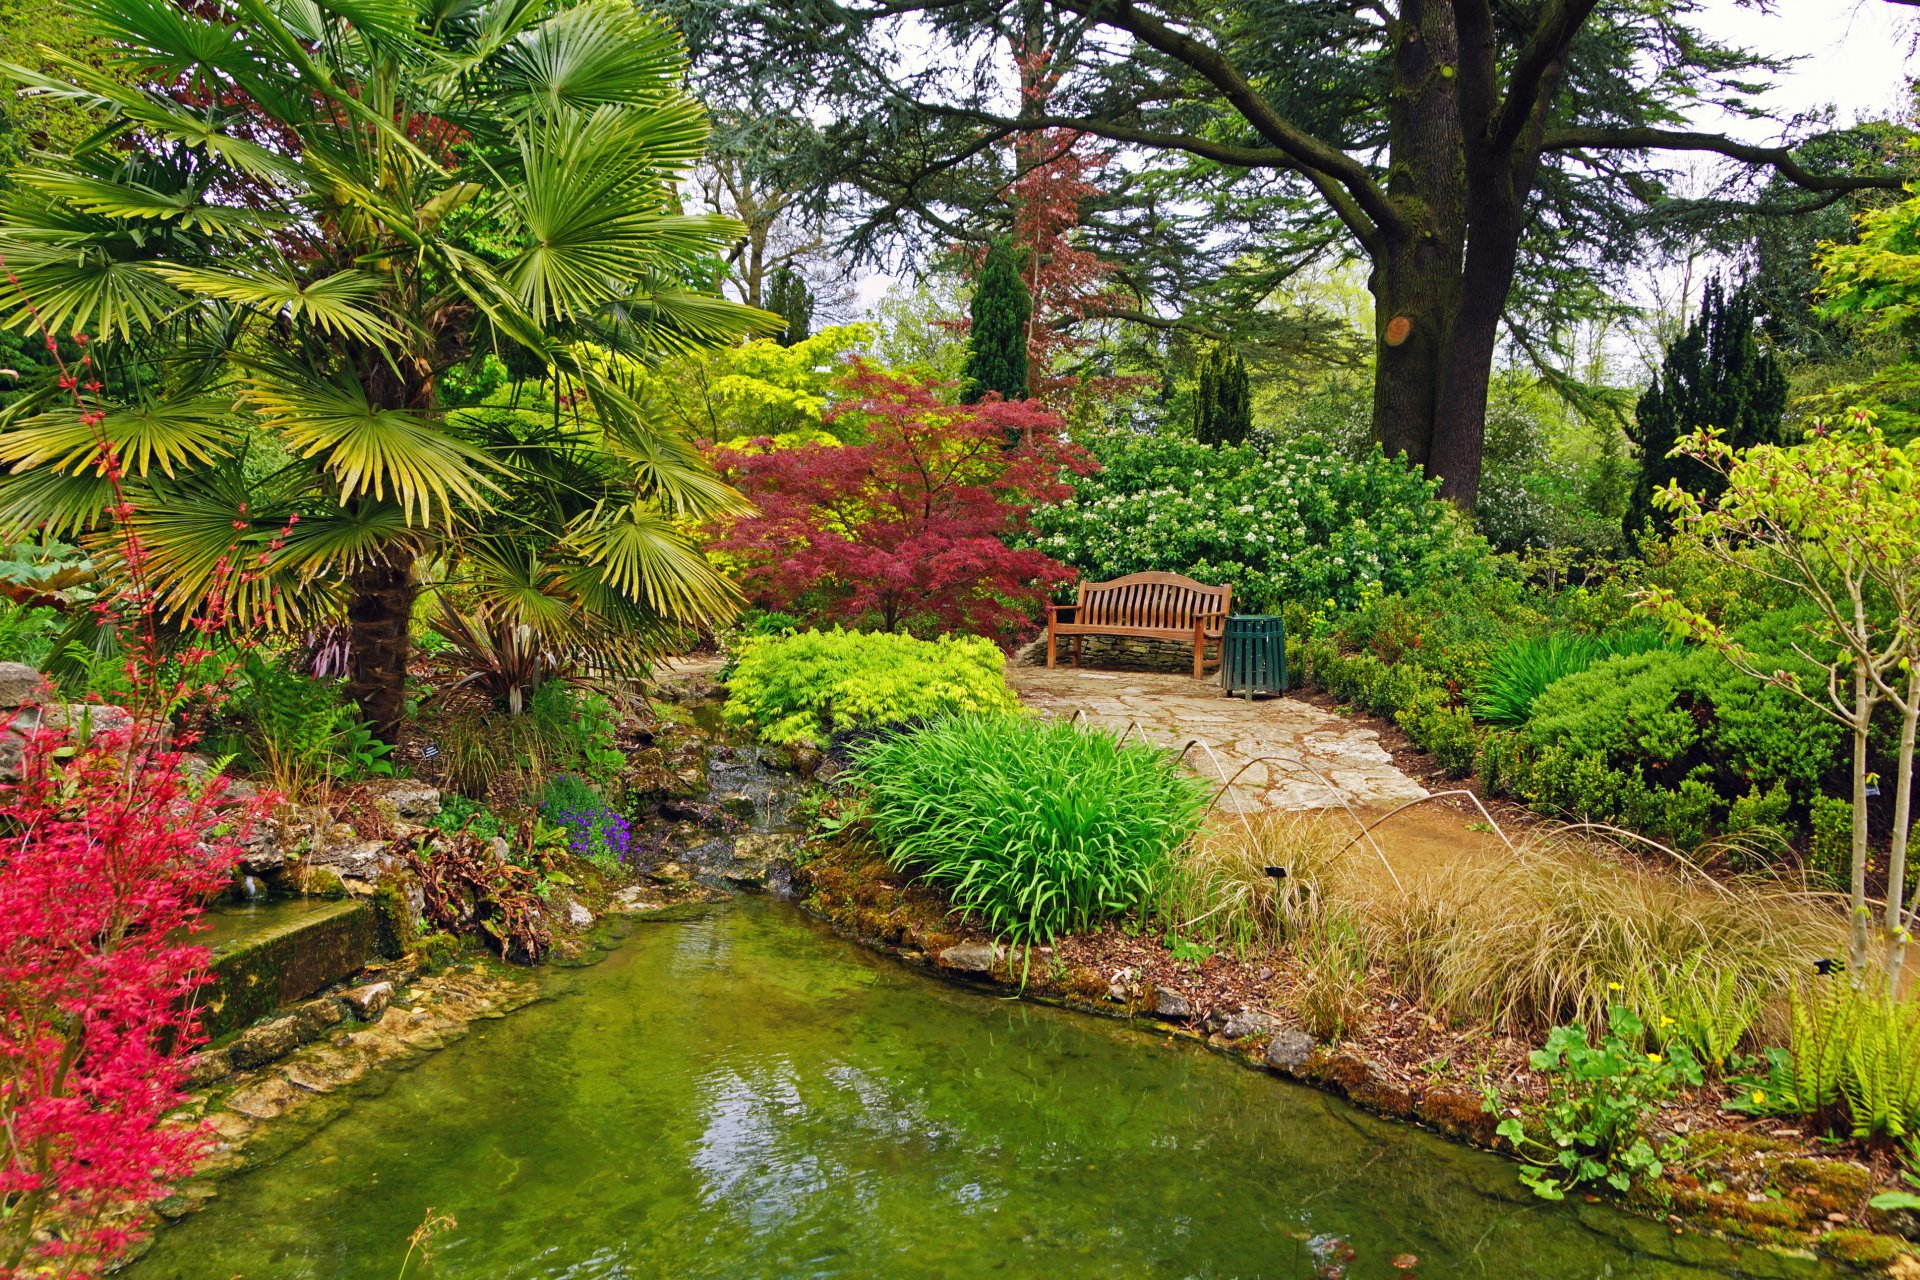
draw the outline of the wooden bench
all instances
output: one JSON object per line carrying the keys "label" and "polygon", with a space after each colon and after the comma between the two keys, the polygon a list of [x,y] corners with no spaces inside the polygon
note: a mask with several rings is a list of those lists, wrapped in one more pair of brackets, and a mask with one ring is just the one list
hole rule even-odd
{"label": "wooden bench", "polygon": [[1100,635],[1151,638],[1193,643],[1194,678],[1203,677],[1206,646],[1212,641],[1217,653],[1225,619],[1230,611],[1231,586],[1209,586],[1177,574],[1149,572],[1130,574],[1107,582],[1079,583],[1074,604],[1048,606],[1047,666],[1055,667],[1059,637],[1071,638],[1073,665],[1080,666],[1083,636]]}

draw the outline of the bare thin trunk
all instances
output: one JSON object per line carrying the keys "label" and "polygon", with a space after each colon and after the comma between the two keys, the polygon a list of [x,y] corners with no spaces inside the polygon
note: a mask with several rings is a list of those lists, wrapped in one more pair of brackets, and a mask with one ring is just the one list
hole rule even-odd
{"label": "bare thin trunk", "polygon": [[1912,769],[1917,730],[1920,726],[1920,666],[1909,674],[1902,710],[1902,725],[1898,756],[1893,823],[1890,845],[1885,921],[1888,936],[1887,971],[1889,992],[1898,993],[1908,935],[1905,905],[1905,880],[1912,793]]}
{"label": "bare thin trunk", "polygon": [[1867,776],[1868,770],[1868,731],[1872,708],[1868,674],[1863,663],[1856,661],[1854,674],[1853,759],[1853,822],[1851,852],[1850,914],[1851,930],[1849,968],[1857,982],[1864,975],[1868,961],[1869,927],[1870,914],[1866,897],[1866,879],[1868,855]]}

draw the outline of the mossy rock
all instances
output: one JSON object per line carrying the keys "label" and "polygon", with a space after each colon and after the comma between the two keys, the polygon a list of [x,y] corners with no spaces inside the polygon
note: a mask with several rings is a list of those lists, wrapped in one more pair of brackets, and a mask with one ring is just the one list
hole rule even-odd
{"label": "mossy rock", "polygon": [[1860,1266],[1886,1266],[1902,1255],[1912,1253],[1912,1244],[1897,1237],[1879,1234],[1862,1228],[1839,1227],[1823,1236],[1820,1241],[1822,1251],[1833,1258]]}

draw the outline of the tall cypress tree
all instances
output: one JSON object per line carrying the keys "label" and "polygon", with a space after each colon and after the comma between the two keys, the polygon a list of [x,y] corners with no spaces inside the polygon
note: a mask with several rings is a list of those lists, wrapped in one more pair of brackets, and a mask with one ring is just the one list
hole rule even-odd
{"label": "tall cypress tree", "polygon": [[778,339],[781,346],[792,346],[809,338],[815,300],[803,277],[789,266],[782,266],[773,275],[769,290],[767,309],[780,316],[786,321],[786,328]]}
{"label": "tall cypress tree", "polygon": [[1032,310],[1031,298],[1019,271],[1014,251],[1003,241],[996,241],[988,251],[975,285],[970,308],[969,350],[963,376],[964,399],[975,403],[989,392],[998,392],[1005,400],[1026,399],[1028,388],[1027,330]]}
{"label": "tall cypress tree", "polygon": [[1252,425],[1250,386],[1243,360],[1223,347],[1215,347],[1201,362],[1195,408],[1195,435],[1200,442],[1216,446],[1244,444]]}
{"label": "tall cypress tree", "polygon": [[1653,493],[1672,481],[1708,500],[1717,499],[1725,483],[1699,461],[1667,457],[1679,439],[1709,425],[1718,428],[1727,442],[1737,448],[1781,442],[1781,422],[1787,398],[1787,383],[1777,360],[1759,341],[1754,293],[1746,284],[1728,293],[1717,278],[1707,284],[1700,312],[1667,351],[1660,372],[1636,404],[1635,424],[1628,430],[1641,461],[1641,472],[1629,501],[1623,525],[1631,538],[1646,528],[1663,535],[1672,527],[1669,514],[1653,507]]}

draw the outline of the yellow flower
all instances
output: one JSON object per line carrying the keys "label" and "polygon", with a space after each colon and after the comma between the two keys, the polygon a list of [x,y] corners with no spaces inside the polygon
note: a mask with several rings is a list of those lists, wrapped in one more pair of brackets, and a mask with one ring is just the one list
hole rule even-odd
{"label": "yellow flower", "polygon": [[1762,1090],[1755,1090],[1751,1095],[1751,1100],[1756,1104],[1764,1105],[1767,1100],[1767,1094]]}
{"label": "yellow flower", "polygon": [[1623,989],[1621,984],[1617,982],[1608,982],[1608,990],[1616,992],[1620,991]]}
{"label": "yellow flower", "polygon": [[1660,1023],[1661,1027],[1666,1027],[1674,1025],[1676,1020],[1671,1017],[1663,1016]]}
{"label": "yellow flower", "polygon": [[1656,1064],[1662,1063],[1662,1056],[1656,1053],[1649,1053],[1646,1055],[1649,1062]]}

